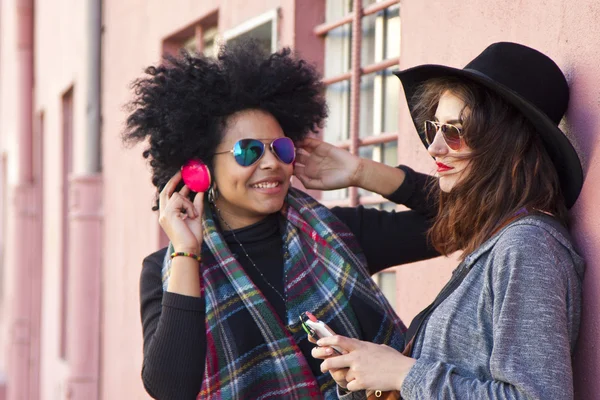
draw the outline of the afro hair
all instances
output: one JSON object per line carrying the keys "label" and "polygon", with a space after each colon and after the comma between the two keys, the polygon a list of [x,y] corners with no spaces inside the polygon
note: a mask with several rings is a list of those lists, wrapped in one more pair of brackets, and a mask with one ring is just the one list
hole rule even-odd
{"label": "afro hair", "polygon": [[182,51],[179,57],[165,56],[163,64],[145,69],[145,75],[131,83],[135,98],[126,106],[129,112],[123,137],[124,143],[135,143],[149,138],[149,146],[142,155],[149,160],[152,171],[152,182],[160,191],[166,183],[190,158],[201,158],[209,167],[226,125],[227,118],[236,112],[248,109],[260,109],[273,115],[287,136],[295,142],[302,139],[311,132],[317,132],[327,115],[323,84],[315,68],[286,48],[270,55],[265,53],[257,41],[243,41],[222,46],[216,59]]}

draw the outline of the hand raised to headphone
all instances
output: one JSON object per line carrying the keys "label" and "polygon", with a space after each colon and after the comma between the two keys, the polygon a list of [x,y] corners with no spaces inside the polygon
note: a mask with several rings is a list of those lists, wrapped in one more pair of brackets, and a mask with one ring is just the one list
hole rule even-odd
{"label": "hand raised to headphone", "polygon": [[303,184],[306,188],[311,189],[328,190],[339,189],[357,185],[361,163],[361,159],[345,150],[332,145],[326,142],[313,138],[307,138],[297,144],[297,153],[294,174]]}
{"label": "hand raised to headphone", "polygon": [[160,193],[159,198],[159,223],[169,238],[176,252],[187,252],[199,254],[203,238],[202,231],[203,193],[200,192],[195,195],[193,202],[188,198],[191,189],[184,185],[180,191],[175,190],[182,178],[179,170],[167,183]]}

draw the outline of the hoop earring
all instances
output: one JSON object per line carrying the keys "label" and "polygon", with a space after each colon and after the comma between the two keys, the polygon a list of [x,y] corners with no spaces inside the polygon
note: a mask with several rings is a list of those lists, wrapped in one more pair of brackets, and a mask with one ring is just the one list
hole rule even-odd
{"label": "hoop earring", "polygon": [[215,203],[219,196],[219,194],[217,188],[216,190],[214,186],[215,185],[211,186],[208,192],[208,200],[211,204],[215,205]]}

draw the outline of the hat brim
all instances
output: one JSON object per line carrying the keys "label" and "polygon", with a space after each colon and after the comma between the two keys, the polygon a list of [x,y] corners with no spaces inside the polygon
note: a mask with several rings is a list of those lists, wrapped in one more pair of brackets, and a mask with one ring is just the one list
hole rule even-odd
{"label": "hat brim", "polygon": [[[412,116],[415,101],[414,96],[420,85],[431,78],[452,77],[464,78],[483,85],[498,94],[506,101],[521,111],[537,130],[550,157],[556,168],[567,208],[571,208],[579,196],[583,183],[583,173],[580,161],[576,151],[566,136],[550,118],[536,107],[505,86],[476,71],[467,69],[458,69],[441,65],[421,65],[401,71],[395,71],[394,74],[401,80],[409,108]],[[412,118],[418,133],[422,132]],[[422,141],[427,145],[421,136]]]}

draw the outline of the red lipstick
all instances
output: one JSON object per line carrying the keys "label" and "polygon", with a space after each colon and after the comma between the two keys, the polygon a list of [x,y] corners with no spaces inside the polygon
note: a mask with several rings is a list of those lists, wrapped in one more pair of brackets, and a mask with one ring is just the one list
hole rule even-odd
{"label": "red lipstick", "polygon": [[437,166],[438,166],[437,171],[438,172],[443,172],[448,171],[452,169],[454,169],[455,168],[444,164],[440,162],[436,162]]}

